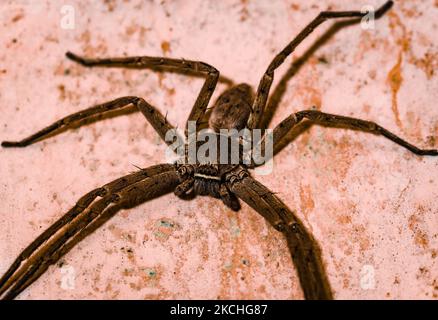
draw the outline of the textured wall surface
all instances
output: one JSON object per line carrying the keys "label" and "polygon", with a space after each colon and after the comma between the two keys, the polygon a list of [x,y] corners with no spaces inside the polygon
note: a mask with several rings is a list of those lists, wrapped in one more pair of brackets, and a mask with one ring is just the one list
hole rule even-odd
{"label": "textured wall surface", "polygon": [[[380,5],[383,0],[348,1],[111,1],[0,1],[0,140],[19,139],[68,114],[123,95],[140,95],[157,107],[181,128],[202,85],[202,79],[146,70],[86,69],[64,58],[66,50],[94,57],[133,55],[165,56],[206,61],[219,69],[224,76],[256,86],[270,61],[298,31],[322,10],[362,9],[362,5]],[[359,132],[312,125],[276,156],[273,173],[261,178],[290,208],[295,210],[320,242],[329,277],[336,299],[437,299],[438,292],[438,158],[419,157],[381,137]],[[263,218],[246,206],[237,214],[227,209],[216,199],[201,197],[187,203],[170,194],[119,214],[82,242],[21,295],[20,299],[95,299],[250,298],[301,299],[302,295],[285,241]],[[286,89],[278,105],[271,127],[291,113],[314,106],[324,111],[373,120],[417,145],[430,148],[438,146],[438,2],[434,0],[401,1],[369,31],[355,24],[338,30],[313,50],[315,44],[333,23],[327,21],[292,55],[295,60],[312,51],[300,68],[295,68],[290,57],[277,73],[274,87],[283,77]],[[4,271],[26,245],[72,206],[81,195],[135,169],[134,165],[145,167],[165,161],[164,145],[140,113],[133,113],[71,130],[23,149],[0,149],[0,274]],[[74,8],[73,30],[68,14]],[[213,99],[226,87],[220,83]]]}

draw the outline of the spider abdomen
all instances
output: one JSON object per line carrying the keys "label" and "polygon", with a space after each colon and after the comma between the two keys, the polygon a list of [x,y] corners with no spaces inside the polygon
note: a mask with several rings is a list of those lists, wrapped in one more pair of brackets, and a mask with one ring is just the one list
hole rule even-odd
{"label": "spider abdomen", "polygon": [[253,99],[251,86],[243,83],[233,87],[223,92],[218,98],[213,107],[209,121],[209,125],[215,132],[219,132],[222,129],[235,129],[240,130],[245,127],[251,112],[251,107]]}

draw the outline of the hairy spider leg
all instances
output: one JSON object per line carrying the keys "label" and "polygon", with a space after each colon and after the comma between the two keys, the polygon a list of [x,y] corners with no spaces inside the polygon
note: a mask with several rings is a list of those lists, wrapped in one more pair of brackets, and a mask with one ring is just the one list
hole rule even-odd
{"label": "hairy spider leg", "polygon": [[[5,141],[0,145],[3,147],[25,147],[49,136],[60,130],[67,128],[73,124],[113,111],[125,108],[129,105],[134,105],[146,118],[162,139],[164,141],[169,145],[173,143],[178,138],[176,130],[158,110],[141,98],[133,96],[126,96],[101,104],[91,107],[67,116],[59,120],[26,138],[19,141]],[[165,137],[168,130],[174,130],[175,133],[173,141],[166,141]]]}
{"label": "hairy spider leg", "polygon": [[157,166],[154,166],[150,168],[141,170],[115,180],[99,188],[93,190],[80,198],[77,202],[74,207],[70,209],[67,213],[60,218],[47,229],[29,245],[23,250],[0,280],[0,294],[1,294],[3,286],[6,281],[18,268],[23,261],[30,257],[33,252],[47,240],[63,227],[71,221],[78,215],[84,211],[97,197],[102,197],[106,195],[115,193],[121,190],[127,186],[147,178],[152,175],[159,173],[166,168],[170,168],[169,165],[161,165]]}
{"label": "hairy spider leg", "polygon": [[[296,48],[301,42],[305,39],[321,24],[328,19],[347,18],[360,18],[366,16],[369,12],[353,11],[323,11],[302,30],[280,53],[276,55],[269,65],[262,78],[259,84],[252,108],[252,114],[248,121],[248,128],[251,129],[258,128],[261,121],[274,77],[274,72]],[[379,18],[392,7],[394,1],[388,1],[375,12],[375,18]]]}
{"label": "hairy spider leg", "polygon": [[[314,123],[330,126],[341,126],[349,129],[353,129],[372,133],[377,135],[381,135],[407,149],[415,154],[422,156],[438,156],[438,150],[434,149],[422,149],[404,140],[388,130],[374,122],[350,117],[325,113],[318,110],[305,110],[292,114],[287,117],[276,126],[273,131],[273,142],[274,146],[278,145],[282,138],[294,127],[305,118]],[[264,153],[264,149],[266,136],[265,135],[258,145]],[[255,167],[257,166],[254,162],[251,167]]]}
{"label": "hairy spider leg", "polygon": [[140,68],[153,68],[162,67],[176,69],[184,71],[185,70],[191,71],[197,73],[202,73],[207,75],[204,83],[200,91],[189,116],[186,125],[185,132],[186,138],[188,133],[188,127],[187,123],[190,121],[196,121],[196,132],[207,109],[208,104],[215,89],[220,75],[219,71],[212,66],[204,62],[181,59],[176,59],[160,57],[141,56],[131,57],[108,58],[94,59],[81,57],[70,52],[65,53],[68,58],[85,66],[92,67],[92,66],[115,67]]}
{"label": "hairy spider leg", "polygon": [[98,189],[102,198],[93,203],[94,199],[85,204],[81,204],[83,210],[74,216],[66,216],[64,225],[56,228],[58,232],[53,232],[44,236],[44,240],[33,246],[33,251],[29,250],[33,243],[27,248],[22,253],[10,269],[2,279],[2,285],[0,289],[0,295],[6,292],[2,299],[12,299],[38,278],[50,265],[55,263],[81,240],[90,234],[120,210],[130,208],[151,199],[170,192],[175,188],[179,181],[174,165],[164,164],[150,167],[141,171],[118,179]]}
{"label": "hairy spider leg", "polygon": [[266,219],[274,228],[283,233],[286,237],[293,261],[306,299],[333,299],[332,293],[322,260],[321,250],[317,242],[295,214],[271,191],[262,184],[249,176],[228,183],[228,188],[236,195]]}

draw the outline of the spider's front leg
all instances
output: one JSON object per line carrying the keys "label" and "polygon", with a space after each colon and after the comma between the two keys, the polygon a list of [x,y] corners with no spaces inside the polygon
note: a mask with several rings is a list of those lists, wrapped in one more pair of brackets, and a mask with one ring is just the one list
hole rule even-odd
{"label": "spider's front leg", "polygon": [[[187,121],[196,121],[197,128],[207,108],[208,104],[219,78],[219,71],[213,67],[203,62],[189,60],[142,56],[138,57],[107,58],[99,59],[94,59],[81,57],[70,52],[65,53],[69,59],[88,67],[97,66],[110,67],[143,68],[153,68],[162,67],[179,70],[207,74],[205,82],[196,100]],[[109,112],[124,108],[132,104],[140,110],[160,136],[169,146],[177,139],[183,140],[177,137],[176,130],[158,110],[143,99],[138,97],[127,96],[120,98],[86,109],[65,117],[59,120],[26,138],[19,141],[5,141],[0,144],[4,147],[25,147],[49,136],[55,132],[68,127],[76,123],[100,116]],[[165,140],[166,133],[172,130],[175,132],[174,138],[171,142]],[[187,134],[187,125],[186,127],[186,136]]]}
{"label": "spider's front leg", "polygon": [[176,139],[180,139],[175,135],[173,141],[166,141],[165,137],[168,130],[173,130],[177,134],[176,130],[158,110],[143,99],[135,96],[127,96],[94,106],[70,115],[63,118],[33,134],[19,141],[3,141],[1,144],[2,147],[25,147],[50,136],[58,131],[69,127],[77,123],[98,117],[98,116],[122,109],[130,105],[134,105],[146,118],[162,139],[164,141],[169,145],[173,143]]}
{"label": "spider's front leg", "polygon": [[[0,298],[5,299],[12,299],[25,289],[43,274],[51,264],[55,263],[68,252],[80,241],[94,231],[114,215],[121,209],[130,208],[144,202],[170,192],[178,185],[179,181],[175,166],[170,164],[163,164],[150,167],[118,179],[100,188],[96,189],[80,199],[72,209],[50,227],[23,251],[0,280]],[[97,196],[102,197],[96,201]]]}
{"label": "spider's front leg", "polygon": [[[206,111],[209,102],[219,79],[219,71],[212,66],[204,62],[181,59],[176,59],[161,57],[140,56],[134,57],[104,58],[97,58],[97,59],[81,57],[70,52],[67,52],[67,57],[72,60],[88,67],[98,66],[107,67],[141,68],[158,68],[162,67],[184,71],[189,71],[208,75],[200,91],[193,107],[187,121],[196,121],[196,132]],[[185,132],[187,138],[188,126],[186,124]]]}
{"label": "spider's front leg", "polygon": [[286,237],[293,261],[306,299],[316,300],[325,299],[333,299],[333,295],[329,283],[322,260],[320,247],[308,230],[304,226],[297,216],[279,199],[272,192],[259,182],[247,175],[240,175],[232,172],[236,176],[228,181],[228,188],[235,194],[260,214],[276,229],[282,232]]}
{"label": "spider's front leg", "polygon": [[[369,12],[353,11],[323,11],[302,30],[280,53],[276,55],[268,67],[259,84],[252,108],[252,114],[248,122],[248,128],[251,129],[258,128],[261,122],[266,104],[274,77],[274,72],[296,48],[301,42],[305,39],[321,24],[325,21],[330,19],[347,18],[361,18],[367,15]],[[393,4],[393,1],[388,1],[375,12],[375,18],[379,18],[391,8]]]}

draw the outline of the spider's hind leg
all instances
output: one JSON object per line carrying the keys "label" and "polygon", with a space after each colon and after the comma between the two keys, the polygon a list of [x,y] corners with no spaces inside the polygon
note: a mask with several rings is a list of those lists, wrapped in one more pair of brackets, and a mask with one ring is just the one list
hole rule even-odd
{"label": "spider's hind leg", "polygon": [[427,155],[434,156],[438,156],[438,150],[434,149],[422,149],[410,143],[374,122],[361,119],[326,113],[316,110],[305,110],[296,113],[282,121],[274,130],[274,144],[278,141],[275,141],[288,132],[293,126],[304,118],[305,118],[315,123],[330,126],[337,126],[368,132],[386,137],[388,139],[402,146],[415,154],[423,156]]}
{"label": "spider's hind leg", "polygon": [[274,228],[283,233],[286,237],[291,255],[306,299],[333,299],[333,294],[326,273],[319,245],[295,213],[288,208],[279,198],[262,184],[249,176],[239,179],[229,180],[228,187],[240,198],[265,218]]}
{"label": "spider's hind leg", "polygon": [[[272,136],[274,148],[274,154],[279,151],[278,146],[281,146],[282,139],[299,123],[305,118],[314,123],[327,126],[338,127],[357,130],[372,133],[377,135],[381,135],[390,140],[407,149],[416,155],[425,156],[438,156],[438,149],[422,149],[410,143],[388,130],[374,122],[355,118],[332,114],[325,113],[318,110],[305,110],[292,114],[283,120],[274,128]],[[263,138],[256,147],[261,149],[264,154],[264,152],[266,135]],[[258,166],[258,164],[252,163],[251,168]]]}
{"label": "spider's hind leg", "polygon": [[410,143],[374,122],[355,118],[331,114],[321,112],[317,110],[307,110],[296,113],[297,119],[306,118],[313,122],[325,125],[339,126],[343,126],[347,128],[354,129],[381,135],[390,140],[402,146],[415,154],[423,156],[427,155],[432,156],[438,156],[438,150],[434,149],[422,149]]}

